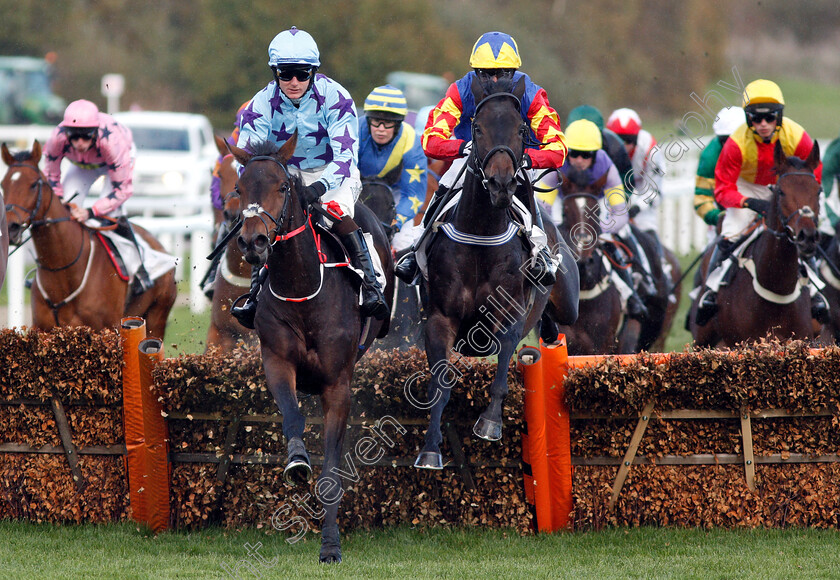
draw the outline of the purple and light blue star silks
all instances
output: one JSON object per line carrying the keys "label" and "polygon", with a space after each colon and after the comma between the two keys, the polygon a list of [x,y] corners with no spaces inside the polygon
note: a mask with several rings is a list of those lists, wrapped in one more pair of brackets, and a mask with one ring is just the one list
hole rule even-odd
{"label": "purple and light blue star silks", "polygon": [[293,156],[288,160],[289,165],[305,170],[326,166],[321,177],[329,189],[337,189],[350,174],[357,163],[358,139],[358,122],[356,108],[348,91],[338,83],[319,73],[312,80],[313,85],[296,106],[286,96],[273,81],[255,96],[249,109],[254,116],[247,125],[243,122],[237,145],[250,151],[256,143],[268,140],[282,146],[296,131],[298,140]]}

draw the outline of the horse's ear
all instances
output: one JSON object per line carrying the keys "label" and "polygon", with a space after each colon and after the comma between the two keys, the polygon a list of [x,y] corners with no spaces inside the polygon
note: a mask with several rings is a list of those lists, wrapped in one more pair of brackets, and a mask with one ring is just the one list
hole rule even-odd
{"label": "horse's ear", "polygon": [[814,172],[818,166],[820,162],[820,151],[818,143],[816,140],[813,140],[813,145],[810,153],[806,160],[806,164],[808,168],[811,172]]}
{"label": "horse's ear", "polygon": [[788,162],[783,148],[780,140],[777,140],[774,150],[774,161],[775,167],[779,168],[785,166]]}
{"label": "horse's ear", "polygon": [[401,177],[404,165],[404,161],[401,161],[396,167],[391,170],[385,175],[383,179],[388,185],[392,187],[398,183]]}
{"label": "horse's ear", "polygon": [[226,140],[221,137],[217,135],[214,135],[214,139],[219,153],[223,157],[231,153],[231,151]]}
{"label": "horse's ear", "polygon": [[524,96],[525,90],[525,76],[523,75],[516,84],[511,91],[517,98],[521,102]]}
{"label": "horse's ear", "polygon": [[243,149],[239,148],[234,145],[227,144],[228,148],[238,162],[243,166],[247,164],[250,159],[251,159],[252,155]]}
{"label": "horse's ear", "polygon": [[297,141],[298,135],[297,131],[290,137],[283,146],[279,150],[275,155],[275,157],[285,164],[289,158],[291,158],[295,150],[296,145]]}
{"label": "horse's ear", "polygon": [[33,164],[37,165],[41,159],[42,153],[42,148],[40,142],[36,139],[33,144],[31,152],[30,159]]}
{"label": "horse's ear", "polygon": [[2,159],[6,166],[11,166],[14,162],[13,156],[11,154],[5,142],[4,141],[0,147],[0,151],[2,152]]}

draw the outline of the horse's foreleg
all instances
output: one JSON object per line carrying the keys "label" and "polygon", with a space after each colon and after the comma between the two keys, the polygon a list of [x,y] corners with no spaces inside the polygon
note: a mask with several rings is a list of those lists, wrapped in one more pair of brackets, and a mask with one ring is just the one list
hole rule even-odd
{"label": "horse's foreleg", "polygon": [[337,384],[325,388],[321,398],[324,415],[324,461],[322,471],[316,486],[316,495],[325,508],[325,516],[322,528],[322,544],[320,554],[320,561],[326,563],[337,563],[341,561],[340,537],[337,522],[338,505],[343,495],[342,475],[358,481],[358,475],[351,455],[348,454],[349,465],[341,466],[343,445],[350,405],[349,377]]}
{"label": "horse's foreleg", "polygon": [[453,384],[461,374],[449,362],[449,357],[454,343],[455,333],[454,322],[435,312],[428,320],[425,329],[425,339],[427,358],[431,373],[426,402],[422,407],[430,409],[430,420],[425,436],[425,444],[415,463],[415,467],[430,469],[442,469],[443,463],[439,447],[442,440],[440,425],[443,411],[450,397]]}
{"label": "horse's foreleg", "polygon": [[500,337],[501,346],[498,356],[498,362],[495,376],[490,388],[491,399],[489,405],[480,416],[473,428],[475,435],[485,440],[496,441],[502,438],[502,407],[508,391],[507,375],[510,361],[522,333],[521,322]]}
{"label": "horse's foreleg", "polygon": [[290,484],[295,485],[308,482],[311,478],[311,463],[302,439],[305,426],[305,418],[300,410],[295,387],[296,376],[294,368],[290,364],[280,361],[276,355],[267,349],[263,348],[262,353],[267,386],[273,397],[283,417],[282,429],[287,441],[288,458],[286,467],[284,471],[284,478]]}

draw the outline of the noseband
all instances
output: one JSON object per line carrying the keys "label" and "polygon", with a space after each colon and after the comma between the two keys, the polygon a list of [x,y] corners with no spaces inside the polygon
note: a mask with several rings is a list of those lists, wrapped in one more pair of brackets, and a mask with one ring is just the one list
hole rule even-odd
{"label": "noseband", "polygon": [[475,170],[480,176],[484,187],[487,188],[488,184],[488,179],[485,173],[485,169],[491,157],[500,151],[506,154],[510,157],[517,172],[520,170],[526,146],[525,131],[527,130],[527,126],[523,120],[520,126],[520,130],[523,135],[522,146],[518,154],[506,145],[497,145],[491,148],[482,159],[480,165],[478,162],[478,153],[476,149],[476,126],[475,119],[483,106],[492,99],[501,98],[510,98],[515,102],[517,111],[521,109],[521,103],[518,97],[511,93],[507,92],[500,92],[488,95],[477,104],[471,128],[471,138],[473,145],[473,150],[471,154],[472,164]]}
{"label": "noseband", "polygon": [[791,224],[791,220],[796,219],[793,225],[797,225],[800,219],[815,219],[816,215],[812,208],[807,205],[798,209],[790,215],[785,217],[782,213],[781,208],[781,197],[787,194],[782,190],[780,182],[783,178],[788,176],[801,175],[809,176],[816,180],[816,177],[813,172],[805,171],[792,171],[781,174],[777,179],[777,182],[770,189],[776,196],[776,200],[775,205],[783,227],[782,231],[773,230],[768,224],[767,228],[772,234],[778,238],[787,238],[791,243],[795,243],[793,226]]}

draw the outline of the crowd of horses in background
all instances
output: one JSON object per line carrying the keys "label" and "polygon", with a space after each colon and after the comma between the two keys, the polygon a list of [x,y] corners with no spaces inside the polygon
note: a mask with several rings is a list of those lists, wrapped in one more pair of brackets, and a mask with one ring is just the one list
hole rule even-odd
{"label": "crowd of horses in background", "polygon": [[[310,481],[313,469],[303,440],[304,418],[298,407],[299,392],[320,396],[324,417],[325,453],[321,479],[339,467],[350,402],[350,383],[356,361],[370,348],[425,348],[429,366],[427,394],[430,414],[425,443],[414,465],[424,469],[442,469],[440,420],[451,392],[451,356],[497,356],[498,368],[489,388],[491,402],[475,422],[474,435],[493,442],[502,438],[502,406],[507,390],[507,366],[518,345],[532,329],[547,343],[565,332],[571,354],[604,354],[662,350],[679,306],[682,275],[676,255],[639,230],[634,231],[651,265],[654,290],[645,297],[648,314],[641,322],[624,316],[619,294],[605,273],[606,261],[598,244],[580,245],[572,233],[581,222],[598,231],[597,194],[563,183],[564,219],[556,228],[544,211],[548,242],[564,254],[564,268],[552,288],[527,279],[524,266],[531,259],[528,244],[518,235],[501,244],[467,244],[442,234],[433,235],[426,252],[428,273],[418,286],[407,286],[392,276],[396,256],[390,246],[395,214],[392,184],[388,178],[365,180],[355,219],[373,238],[383,269],[393,316],[381,321],[362,317],[359,308],[359,278],[346,268],[348,258],[340,243],[300,201],[301,179],[286,167],[295,140],[278,149],[266,145],[255,155],[219,140],[221,189],[225,204],[216,221],[238,222],[239,236],[227,242],[216,278],[207,344],[227,350],[242,342],[260,346],[268,388],[282,413],[289,454],[284,476],[292,485]],[[111,261],[95,233],[73,220],[38,168],[42,147],[36,142],[31,150],[12,154],[3,144],[2,157],[8,168],[2,182],[6,210],[0,223],[0,277],[4,273],[9,241],[19,243],[27,229],[37,255],[37,276],[32,288],[33,326],[42,330],[62,325],[84,325],[96,329],[117,326],[124,315],[145,317],[151,335],[162,338],[176,291],[174,272],[156,279],[153,289],[136,296],[127,280],[115,274]],[[810,208],[818,208],[819,188],[813,175],[819,156],[818,152],[805,161],[787,157],[777,148],[775,163],[779,180],[761,236],[744,254],[756,264],[753,275],[741,269],[731,284],[720,292],[720,312],[705,328],[688,321],[698,344],[734,346],[736,342],[769,334],[780,337],[816,338],[821,330],[810,317],[808,290],[785,303],[768,302],[753,290],[757,284],[777,295],[790,295],[800,282],[799,257],[813,251],[817,223]],[[524,141],[518,90],[496,92],[476,84],[473,147],[459,202],[446,218],[451,229],[475,240],[493,239],[511,228],[513,198],[533,199],[532,185],[521,168]],[[269,265],[253,332],[242,327],[229,315],[232,302],[249,289],[252,264]],[[337,522],[338,502],[324,501],[327,510],[322,529],[321,561],[341,561]],[[840,310],[840,291],[827,292],[836,315]],[[151,235],[137,228],[154,249],[161,246]],[[331,493],[340,496],[341,480],[335,477]],[[437,183],[430,177],[429,193]]]}

